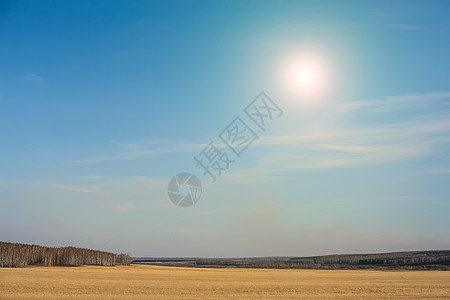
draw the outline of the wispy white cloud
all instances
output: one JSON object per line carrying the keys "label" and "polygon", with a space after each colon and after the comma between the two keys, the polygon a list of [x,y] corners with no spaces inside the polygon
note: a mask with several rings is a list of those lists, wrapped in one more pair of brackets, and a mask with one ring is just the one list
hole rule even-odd
{"label": "wispy white cloud", "polygon": [[150,150],[139,148],[142,146],[135,144],[126,144],[126,146],[121,148],[127,149],[118,153],[114,155],[110,155],[91,158],[85,159],[76,160],[65,162],[65,164],[74,164],[89,163],[120,160],[137,159],[154,157],[165,154],[170,153],[192,151],[198,149],[203,145],[193,144],[187,144],[187,145],[170,148],[160,149],[154,149]]}
{"label": "wispy white cloud", "polygon": [[116,144],[119,148],[130,149],[141,149],[145,148],[145,146],[140,144],[132,143],[116,143]]}
{"label": "wispy white cloud", "polygon": [[344,152],[357,153],[364,154],[374,152],[378,150],[378,148],[376,147],[365,146],[357,145],[323,145],[324,148],[326,148],[340,151]]}
{"label": "wispy white cloud", "polygon": [[84,186],[86,187],[80,186],[72,186],[60,185],[56,185],[55,188],[64,190],[69,191],[79,192],[92,194],[101,195],[108,195],[111,193],[98,186]]}
{"label": "wispy white cloud", "polygon": [[433,101],[446,99],[450,99],[450,92],[434,92],[436,93],[418,94],[411,94],[405,95],[391,96],[381,99],[373,99],[369,100],[359,101],[346,102],[332,107],[333,110],[340,112],[350,111],[354,110],[363,109],[367,109],[373,111],[382,112],[394,110],[417,110],[422,108],[426,105],[428,105]]}
{"label": "wispy white cloud", "polygon": [[48,190],[51,195],[56,195],[61,196],[59,190],[64,191],[65,195],[64,199],[76,199],[76,201],[84,200],[88,201],[91,205],[95,205],[104,210],[119,212],[126,212],[136,208],[145,209],[161,207],[165,204],[169,204],[165,197],[163,202],[161,198],[166,196],[167,181],[148,177],[126,177],[124,178],[109,178],[100,181],[95,185],[62,185],[54,184],[50,185]]}
{"label": "wispy white cloud", "polygon": [[428,171],[427,173],[430,174],[449,174],[450,172],[450,168],[446,169],[433,169]]}
{"label": "wispy white cloud", "polygon": [[65,164],[70,164],[91,163],[96,162],[111,161],[129,159],[135,159],[139,158],[150,157],[155,155],[156,154],[150,151],[129,151],[131,152],[122,153],[115,155],[90,158],[71,161],[66,162]]}
{"label": "wispy white cloud", "polygon": [[269,153],[261,161],[261,169],[276,172],[350,166],[363,166],[383,164],[416,159],[448,151],[450,144],[450,114],[428,115],[408,121],[373,127],[353,129],[323,129],[324,133],[312,134],[308,136],[288,136],[266,139],[263,144],[277,146],[279,150],[275,153]]}
{"label": "wispy white cloud", "polygon": [[26,73],[25,75],[19,78],[19,81],[25,82],[33,85],[36,86],[40,87],[45,85],[45,80],[41,77],[35,74],[31,73]]}
{"label": "wispy white cloud", "polygon": [[379,147],[377,151],[368,153],[365,155],[358,157],[352,157],[337,159],[323,157],[319,160],[309,162],[309,168],[324,168],[348,166],[366,166],[383,164],[407,160],[421,157],[428,154],[429,150],[427,147],[419,146],[412,144],[395,144],[393,145],[386,145]]}
{"label": "wispy white cloud", "polygon": [[[395,112],[406,110],[415,111],[402,121],[388,122],[383,124],[367,125],[355,128],[340,128],[334,124],[322,126],[313,130],[307,134],[272,137],[263,137],[256,140],[252,146],[263,147],[277,147],[277,152],[269,151],[267,155],[259,161],[259,168],[251,169],[236,169],[232,168],[225,173],[221,181],[252,182],[265,182],[273,180],[273,173],[287,171],[348,166],[362,166],[383,164],[414,159],[438,153],[447,147],[450,142],[450,114],[444,108],[440,114],[430,115],[424,115],[422,109],[437,105],[442,106],[450,103],[450,92],[437,92],[433,93],[400,95],[386,97],[382,99],[348,102],[330,108],[330,112],[337,116],[345,116],[348,112],[358,110],[382,112],[390,111]],[[118,143],[117,146],[126,150],[114,156],[108,156],[69,162],[73,164],[77,163],[125,159],[134,159],[152,157],[166,153],[200,150],[207,144],[184,143],[172,148],[150,150],[142,148],[142,144],[126,143]],[[215,146],[226,148],[226,146],[218,143]]]}

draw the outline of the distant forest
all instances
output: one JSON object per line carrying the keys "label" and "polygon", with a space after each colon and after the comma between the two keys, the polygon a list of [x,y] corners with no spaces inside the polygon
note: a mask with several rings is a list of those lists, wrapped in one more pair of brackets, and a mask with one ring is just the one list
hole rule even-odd
{"label": "distant forest", "polygon": [[396,267],[406,267],[441,266],[450,266],[450,251],[446,250],[436,250],[434,251],[417,251],[397,252],[373,254],[357,254],[331,255],[311,257],[301,257],[289,259],[289,262],[313,268],[316,266],[337,266],[341,265],[354,266],[367,266],[371,267],[375,266]]}
{"label": "distant forest", "polygon": [[370,254],[353,254],[331,255],[308,257],[274,257],[252,258],[139,258],[132,261],[136,264],[144,264],[174,266],[205,267],[230,267],[247,268],[314,269],[400,269],[421,270],[425,269],[442,270],[450,270],[450,250],[439,250],[437,251],[416,251]]}
{"label": "distant forest", "polygon": [[0,267],[20,267],[30,265],[53,266],[75,266],[88,265],[113,266],[118,264],[129,265],[131,262],[131,257],[126,254],[115,254],[102,251],[72,247],[49,247],[34,245],[4,242],[0,242]]}

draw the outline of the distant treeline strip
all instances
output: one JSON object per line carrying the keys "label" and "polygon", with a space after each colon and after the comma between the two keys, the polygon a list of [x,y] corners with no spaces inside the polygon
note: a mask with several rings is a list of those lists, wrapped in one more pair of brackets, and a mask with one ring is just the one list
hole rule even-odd
{"label": "distant treeline strip", "polygon": [[373,254],[352,254],[330,255],[307,257],[272,257],[250,258],[139,258],[132,262],[138,264],[171,266],[196,267],[226,267],[249,268],[268,268],[291,269],[390,269],[413,270],[450,270],[450,250],[430,250],[426,251],[409,251]]}
{"label": "distant treeline strip", "polygon": [[289,259],[289,263],[296,263],[305,267],[326,266],[351,265],[368,266],[409,266],[432,265],[450,265],[450,250],[430,250],[428,251],[417,251],[397,252],[374,254],[356,254],[330,255],[311,257],[302,257]]}
{"label": "distant treeline strip", "polygon": [[0,267],[18,267],[30,265],[55,266],[75,266],[88,265],[111,266],[118,264],[129,265],[131,262],[131,257],[126,254],[115,254],[102,251],[72,247],[63,247],[59,248],[6,242],[0,242]]}

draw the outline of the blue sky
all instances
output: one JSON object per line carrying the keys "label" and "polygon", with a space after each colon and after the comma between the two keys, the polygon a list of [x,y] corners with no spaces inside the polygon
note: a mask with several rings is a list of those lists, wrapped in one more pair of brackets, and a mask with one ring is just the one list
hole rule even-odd
{"label": "blue sky", "polygon": [[[134,256],[239,256],[304,255],[450,248],[450,101],[450,4],[446,1],[163,1],[143,2],[63,1],[1,1],[0,16],[0,240],[57,246],[72,245],[129,253]],[[265,132],[257,131],[259,138],[212,184],[192,159],[230,123],[263,90],[285,113],[272,121]],[[299,94],[287,88],[285,67],[303,56],[314,57],[326,75],[314,94]],[[166,191],[169,178],[180,172],[193,172],[203,182],[203,195],[196,205],[182,210],[169,202]]]}

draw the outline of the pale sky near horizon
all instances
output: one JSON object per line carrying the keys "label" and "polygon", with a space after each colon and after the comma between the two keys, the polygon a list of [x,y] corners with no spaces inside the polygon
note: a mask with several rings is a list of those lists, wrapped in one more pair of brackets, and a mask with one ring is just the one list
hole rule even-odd
{"label": "pale sky near horizon", "polygon": [[[306,255],[436,249],[450,249],[450,23],[449,1],[44,1],[0,1],[0,240],[54,246],[76,246],[128,253],[133,256],[193,256],[224,257]],[[237,115],[253,126],[242,111],[263,90],[284,112],[263,130],[253,127],[258,137],[214,183],[196,167],[194,159],[211,140],[219,144],[219,134]],[[194,206],[182,209],[170,203],[166,187],[171,177],[180,172],[193,172],[203,184],[203,195]],[[312,93],[300,93],[292,86],[290,68],[305,56],[319,66],[320,76]]]}

